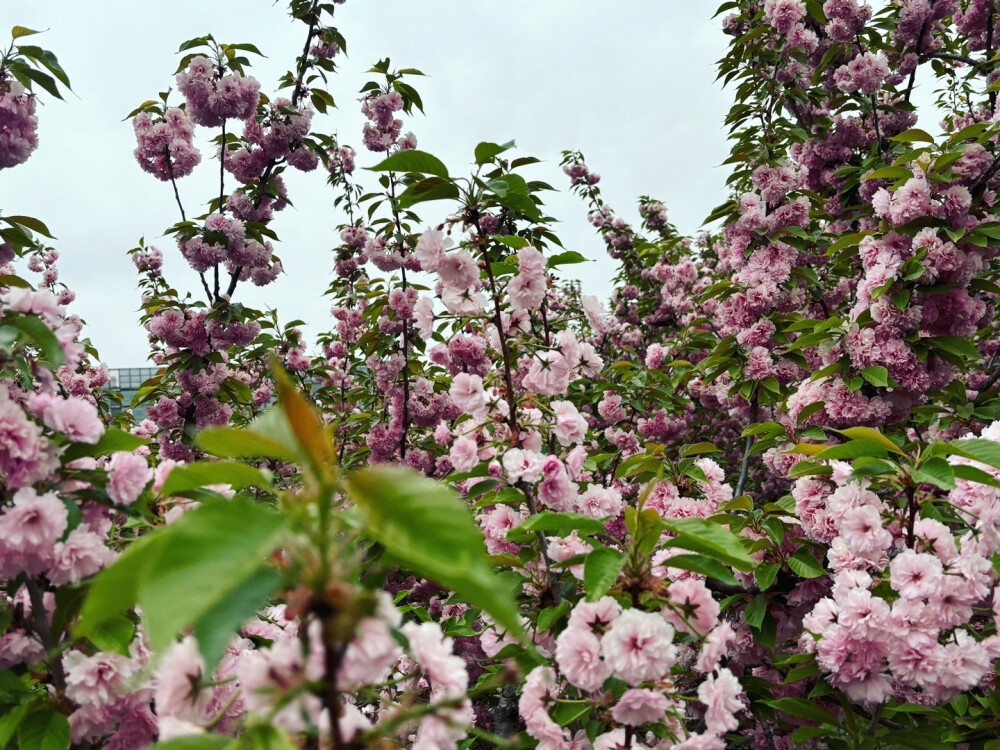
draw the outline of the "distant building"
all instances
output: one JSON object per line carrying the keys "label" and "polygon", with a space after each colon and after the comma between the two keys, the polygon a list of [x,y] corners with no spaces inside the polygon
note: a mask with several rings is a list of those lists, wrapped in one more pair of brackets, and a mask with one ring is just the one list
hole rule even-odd
{"label": "distant building", "polygon": [[[123,397],[123,403],[121,408],[115,407],[112,413],[118,413],[129,409],[129,405],[140,388],[146,381],[155,376],[160,368],[154,367],[135,367],[133,368],[119,368],[109,369],[110,377],[108,388],[119,391]],[[132,410],[136,420],[144,420],[146,413],[146,406],[142,405]]]}

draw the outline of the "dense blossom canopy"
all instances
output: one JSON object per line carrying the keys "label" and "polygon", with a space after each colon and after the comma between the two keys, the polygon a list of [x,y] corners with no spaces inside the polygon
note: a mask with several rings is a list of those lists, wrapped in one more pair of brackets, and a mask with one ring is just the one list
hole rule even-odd
{"label": "dense blossom canopy", "polygon": [[[242,747],[587,748],[986,747],[1000,732],[1000,693],[994,681],[1000,652],[1000,337],[998,331],[1000,140],[995,0],[901,0],[872,7],[853,0],[738,0],[721,5],[722,27],[732,40],[718,74],[733,91],[729,195],[696,239],[678,235],[662,202],[642,195],[634,227],[603,201],[600,177],[577,151],[564,152],[563,171],[620,271],[607,304],[559,278],[559,268],[586,259],[560,243],[542,199],[550,184],[529,177],[535,157],[516,155],[513,144],[479,143],[470,176],[456,176],[403,128],[416,106],[418,70],[377,62],[359,92],[365,122],[358,151],[327,132],[332,99],[324,86],[347,42],[333,22],[340,1],[290,0],[305,44],[272,93],[248,72],[258,47],[203,36],[182,43],[175,87],[131,112],[138,166],[167,185],[157,194],[178,208],[161,249],[141,243],[129,253],[139,274],[142,318],[157,371],[124,411],[70,307],[47,226],[33,216],[0,216],[0,744],[45,748]],[[281,282],[279,229],[291,200],[281,175],[289,168],[323,175],[341,223],[331,240],[330,320],[313,351],[294,322],[240,304],[241,289]],[[37,32],[17,26],[0,61],[0,171],[22,164],[37,147],[36,99],[70,87],[55,55],[30,43]],[[199,168],[216,170],[220,189],[198,208],[183,204],[176,182]],[[174,251],[196,271],[201,287],[182,293],[164,277],[163,255]],[[916,81],[936,89],[937,109],[917,125]],[[431,227],[417,214],[431,204],[445,220]],[[197,134],[211,134],[215,153],[200,154]]]}

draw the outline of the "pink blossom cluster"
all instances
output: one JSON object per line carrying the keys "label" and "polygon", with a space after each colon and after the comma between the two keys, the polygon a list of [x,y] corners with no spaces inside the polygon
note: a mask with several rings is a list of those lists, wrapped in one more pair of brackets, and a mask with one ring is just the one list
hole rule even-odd
{"label": "pink blossom cluster", "polygon": [[25,162],[37,147],[37,122],[35,96],[27,92],[22,84],[16,81],[0,79],[0,169],[16,166]]}
{"label": "pink blossom cluster", "polygon": [[255,114],[260,95],[260,84],[255,78],[243,76],[236,72],[226,73],[222,66],[216,66],[205,56],[196,56],[189,63],[188,67],[176,76],[177,87],[186,100],[187,113],[194,123],[208,127],[218,127],[228,119],[245,120]]}
{"label": "pink blossom cluster", "polygon": [[164,112],[163,117],[155,120],[149,113],[143,112],[137,115],[132,122],[138,144],[134,154],[141,168],[161,180],[167,181],[189,175],[201,160],[201,154],[193,143],[194,128],[191,120],[185,111],[178,108],[169,108]]}
{"label": "pink blossom cluster", "polygon": [[[974,519],[974,529],[961,536],[939,520],[917,514],[910,520],[893,519],[893,509],[861,483],[849,480],[850,466],[836,466],[833,473],[834,484],[815,478],[799,479],[793,487],[797,514],[808,537],[829,546],[828,559],[834,574],[832,596],[820,600],[805,619],[801,646],[815,655],[820,666],[853,700],[873,705],[894,696],[902,700],[938,703],[976,686],[1000,654],[1000,643],[995,635],[984,639],[971,629],[974,607],[990,597],[997,579],[988,558],[1000,547],[1000,538],[991,534],[990,508],[995,504],[995,489],[961,480],[948,499]],[[873,593],[879,580],[891,585],[891,595]],[[1000,437],[1000,423],[990,427],[989,439]],[[985,495],[991,497],[988,507],[970,499]],[[970,463],[967,459],[953,458],[954,463]],[[893,639],[883,638],[891,630]]]}
{"label": "pink blossom cluster", "polygon": [[415,148],[416,143],[412,133],[401,139],[402,120],[394,116],[404,108],[404,101],[401,95],[394,90],[387,93],[372,93],[361,100],[361,111],[369,121],[364,125],[363,140],[365,147],[374,152],[389,152],[394,146],[400,149]]}
{"label": "pink blossom cluster", "polygon": [[[566,628],[558,635],[554,655],[558,672],[549,666],[537,667],[526,678],[518,708],[528,733],[539,741],[539,747],[570,747],[586,741],[557,724],[549,709],[561,696],[575,690],[581,697],[604,702],[603,685],[612,676],[629,684],[610,710],[611,722],[593,742],[593,748],[621,746],[627,727],[641,747],[674,748],[724,748],[723,735],[739,726],[735,714],[745,709],[742,687],[729,669],[718,665],[733,634],[727,624],[705,641],[698,669],[707,675],[698,688],[698,699],[705,708],[705,732],[688,736],[684,725],[685,711],[669,675],[678,655],[673,629],[660,614],[625,608],[608,596],[593,603],[579,602],[571,611]],[[661,741],[641,730],[661,725],[669,739]]]}

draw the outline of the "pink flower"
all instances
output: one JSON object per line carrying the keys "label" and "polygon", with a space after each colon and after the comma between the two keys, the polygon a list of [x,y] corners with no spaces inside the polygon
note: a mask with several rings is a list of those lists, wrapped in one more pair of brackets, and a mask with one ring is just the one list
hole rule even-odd
{"label": "pink flower", "polygon": [[520,481],[535,482],[542,476],[542,456],[533,451],[517,448],[513,448],[505,453],[502,459],[502,464],[510,483],[514,484]]}
{"label": "pink flower", "polygon": [[411,654],[423,669],[431,684],[431,700],[463,698],[468,687],[468,675],[463,658],[453,653],[453,639],[444,636],[439,625],[434,622],[407,623],[400,629],[409,641]]}
{"label": "pink flower", "polygon": [[595,518],[618,517],[624,508],[624,502],[619,491],[613,488],[605,488],[591,483],[585,492],[578,496],[575,505],[577,511]]}
{"label": "pink flower", "polygon": [[924,553],[917,553],[912,550],[906,550],[891,561],[890,566],[890,582],[893,588],[905,599],[921,599],[936,595],[942,582],[943,568],[941,561],[935,556]]}
{"label": "pink flower", "polygon": [[469,472],[479,463],[478,446],[475,438],[469,435],[462,435],[453,442],[449,453],[449,457],[454,468],[459,472]]}
{"label": "pink flower", "polygon": [[90,657],[77,650],[70,650],[63,655],[63,664],[66,674],[66,693],[69,698],[82,706],[90,705],[105,706],[124,693],[128,680],[137,672],[139,665],[126,657],[113,652],[99,652]]}
{"label": "pink flower", "polygon": [[707,707],[705,719],[708,732],[719,735],[738,729],[739,723],[734,714],[745,709],[740,697],[743,693],[739,681],[726,667],[717,671],[715,675],[710,675],[698,688],[699,701]]}
{"label": "pink flower", "polygon": [[486,396],[483,386],[483,382],[481,376],[465,373],[458,373],[454,378],[449,392],[452,399],[463,412],[471,414],[483,408],[486,404]]}
{"label": "pink flower", "polygon": [[556,351],[544,351],[537,355],[531,362],[528,373],[524,377],[522,381],[525,387],[532,390],[541,395],[551,396],[564,394],[569,386],[572,366],[565,356],[561,353]]}
{"label": "pink flower", "polygon": [[156,673],[155,682],[155,704],[161,723],[165,716],[184,721],[197,723],[206,719],[209,702],[211,698],[210,691],[199,689],[204,669],[204,664],[199,654],[196,641],[190,635],[178,643],[173,644],[163,655]]}
{"label": "pink flower", "polygon": [[677,629],[695,636],[705,635],[715,627],[718,622],[720,607],[702,580],[694,578],[686,578],[670,584],[667,594],[671,605],[664,608],[662,613],[666,620],[673,624]]}
{"label": "pink flower", "polygon": [[419,334],[425,341],[430,340],[433,334],[434,322],[434,317],[433,302],[429,296],[421,295],[418,299],[413,308],[413,316],[416,328]]}
{"label": "pink flower", "polygon": [[438,262],[437,271],[443,284],[455,290],[464,291],[475,285],[479,278],[479,268],[472,256],[467,250],[461,249],[455,252],[445,255]]}
{"label": "pink flower", "polygon": [[527,733],[547,747],[561,747],[568,738],[568,732],[554,722],[548,712],[549,706],[553,705],[558,697],[555,672],[551,667],[539,666],[532,670],[526,677],[518,705],[520,716],[524,720]]}
{"label": "pink flower", "polygon": [[631,688],[624,693],[612,710],[612,716],[618,723],[634,726],[641,726],[642,724],[662,721],[670,704],[666,697],[662,693],[651,690]]}
{"label": "pink flower", "polygon": [[539,306],[544,299],[546,288],[544,276],[539,277],[522,274],[516,274],[508,285],[507,292],[510,299],[511,308],[516,311],[523,312]]}
{"label": "pink flower", "polygon": [[661,364],[668,358],[668,351],[659,344],[655,343],[647,347],[644,361],[647,368],[655,370],[660,368]]}
{"label": "pink flower", "polygon": [[398,643],[394,640],[388,625],[380,618],[368,617],[361,620],[357,627],[355,635],[343,657],[337,676],[338,685],[344,690],[353,690],[363,685],[382,682],[387,678],[391,667],[403,653]]}
{"label": "pink flower", "polygon": [[586,435],[588,425],[585,419],[570,401],[553,401],[550,405],[554,413],[555,419],[553,430],[560,445],[566,446],[583,441]]}
{"label": "pink flower", "polygon": [[580,601],[571,612],[567,627],[585,629],[599,635],[605,633],[610,626],[622,613],[622,609],[616,600],[606,595],[596,602]]}
{"label": "pink flower", "polygon": [[70,397],[66,399],[54,399],[42,416],[43,420],[47,426],[66,435],[71,441],[89,444],[96,444],[104,433],[104,427],[99,418],[96,407],[88,400],[78,397]]}
{"label": "pink flower", "polygon": [[583,690],[592,691],[599,689],[611,674],[611,667],[600,658],[601,643],[598,637],[589,630],[570,627],[562,632],[556,642],[555,658],[560,670],[571,684]]}
{"label": "pink flower", "polygon": [[537,488],[537,498],[544,505],[555,510],[562,511],[571,509],[578,493],[576,486],[570,479],[563,463],[557,458],[549,455],[542,464],[542,473],[544,478]]}
{"label": "pink flower", "polygon": [[5,509],[0,517],[0,549],[9,550],[32,557],[43,556],[47,559],[52,553],[53,547],[67,528],[68,520],[68,512],[65,504],[54,493],[37,494],[32,488],[22,488],[15,493],[13,505]]}
{"label": "pink flower", "polygon": [[592,329],[598,334],[603,334],[608,332],[612,329],[612,325],[608,320],[608,314],[603,304],[596,296],[590,295],[582,295],[581,300],[584,313]]}
{"label": "pink flower", "polygon": [[423,270],[430,272],[437,271],[445,256],[447,249],[453,245],[453,241],[449,238],[445,238],[441,230],[427,230],[419,237],[414,254],[420,262]]}
{"label": "pink flower", "polygon": [[728,645],[734,642],[736,634],[728,622],[723,621],[712,630],[705,639],[694,668],[703,673],[709,673],[717,667],[722,657],[727,653]]}
{"label": "pink flower", "polygon": [[764,7],[764,17],[766,22],[771,25],[780,33],[788,33],[792,28],[806,13],[805,4],[800,0],[766,0]]}
{"label": "pink flower", "polygon": [[673,642],[674,630],[659,614],[647,613],[637,609],[627,609],[615,620],[602,640],[602,649],[606,662],[611,666],[613,675],[633,685],[646,681],[660,679],[669,672],[675,661],[677,650]]}
{"label": "pink flower", "polygon": [[892,543],[892,536],[883,526],[881,517],[877,508],[870,505],[849,510],[843,515],[840,527],[840,535],[847,549],[854,555],[873,561]]}
{"label": "pink flower", "polygon": [[53,549],[54,562],[47,575],[51,582],[56,585],[79,581],[99,571],[115,559],[116,553],[105,545],[104,538],[90,530],[86,525],[82,525],[71,531],[64,542],[57,542]]}
{"label": "pink flower", "polygon": [[117,452],[112,455],[108,465],[109,479],[107,489],[108,495],[117,505],[128,505],[136,500],[153,476],[153,472],[149,467],[145,457],[126,452]]}

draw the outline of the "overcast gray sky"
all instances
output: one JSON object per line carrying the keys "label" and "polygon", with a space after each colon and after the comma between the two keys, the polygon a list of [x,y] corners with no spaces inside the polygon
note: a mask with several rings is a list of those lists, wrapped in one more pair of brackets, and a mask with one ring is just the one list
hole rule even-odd
{"label": "overcast gray sky", "polygon": [[[545,200],[564,244],[595,260],[567,270],[582,279],[585,292],[607,297],[615,269],[589,224],[583,204],[568,193],[558,162],[562,148],[581,149],[601,178],[607,201],[629,221],[638,222],[635,198],[646,193],[662,199],[679,230],[693,234],[711,209],[724,199],[726,142],[722,122],[731,96],[714,83],[716,62],[725,52],[726,39],[710,16],[715,3],[691,2],[564,0],[494,3],[453,0],[350,0],[337,11],[337,25],[347,39],[349,54],[329,86],[339,108],[313,119],[316,130],[339,132],[342,141],[358,148],[360,169],[379,160],[361,147],[357,94],[372,63],[388,55],[395,67],[419,67],[428,77],[414,80],[426,110],[403,125],[418,136],[419,147],[443,158],[452,174],[465,173],[477,142],[517,140],[517,153],[544,159],[530,174],[560,189]],[[254,42],[268,58],[254,61],[254,73],[268,94],[302,48],[304,26],[291,22],[283,5],[260,0],[146,2],[45,0],[21,3],[3,0],[0,29],[17,24],[49,31],[31,40],[57,54],[76,91],[62,103],[42,94],[39,149],[26,164],[0,174],[0,206],[6,214],[31,214],[46,221],[58,239],[62,279],[79,294],[71,309],[88,321],[87,332],[110,367],[144,365],[147,352],[145,332],[138,326],[136,274],[126,254],[141,236],[164,251],[167,278],[181,291],[198,292],[197,280],[163,230],[179,219],[170,186],[142,172],[131,155],[135,145],[131,124],[121,120],[136,105],[173,85],[177,46],[186,39],[211,32],[219,42]],[[285,274],[263,291],[241,284],[237,301],[278,309],[281,320],[305,319],[308,338],[329,327],[329,301],[321,295],[330,280],[333,229],[342,219],[332,210],[332,195],[319,172],[288,175],[290,196],[295,204],[275,219]],[[178,185],[189,215],[202,213],[217,184],[217,163],[207,161]],[[419,209],[429,225],[443,218],[434,203]],[[356,173],[374,186],[371,173]]]}

